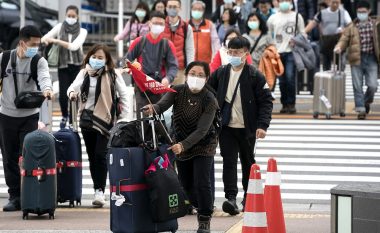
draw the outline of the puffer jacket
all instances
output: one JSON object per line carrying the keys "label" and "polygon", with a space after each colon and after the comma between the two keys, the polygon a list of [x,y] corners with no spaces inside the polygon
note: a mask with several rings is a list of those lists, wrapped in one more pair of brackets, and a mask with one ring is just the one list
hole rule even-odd
{"label": "puffer jacket", "polygon": [[270,89],[272,90],[275,83],[275,80],[277,76],[281,76],[282,75],[284,71],[284,67],[276,48],[274,45],[270,45],[265,49],[259,62],[259,65],[258,70],[264,75]]}
{"label": "puffer jacket", "polygon": [[315,66],[316,62],[316,55],[311,45],[303,35],[299,34],[293,38],[294,46],[293,50],[292,51],[294,58],[295,64],[298,71],[301,71],[305,69],[312,70],[316,68]]}
{"label": "puffer jacket", "polygon": [[[340,47],[342,51],[348,49],[348,60],[351,65],[360,65],[361,61],[361,48],[359,31],[357,27],[358,20],[356,19],[345,29],[336,47]],[[373,38],[375,54],[379,63],[380,61],[380,17],[372,17],[371,20],[373,20]]]}

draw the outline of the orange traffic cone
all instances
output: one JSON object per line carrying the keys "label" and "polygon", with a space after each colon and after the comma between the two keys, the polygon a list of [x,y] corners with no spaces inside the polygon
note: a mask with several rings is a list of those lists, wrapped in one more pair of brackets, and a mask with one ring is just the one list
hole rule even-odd
{"label": "orange traffic cone", "polygon": [[281,175],[279,171],[278,173],[277,166],[277,161],[273,158],[269,158],[268,163],[266,177],[266,182],[264,192],[264,196],[265,208],[267,215],[268,229],[268,233],[286,233],[285,223],[282,205],[281,195],[280,191]]}
{"label": "orange traffic cone", "polygon": [[249,182],[246,198],[244,217],[242,231],[242,233],[267,233],[267,220],[265,211],[263,189],[263,182],[261,179],[260,168],[256,163],[251,166]]}

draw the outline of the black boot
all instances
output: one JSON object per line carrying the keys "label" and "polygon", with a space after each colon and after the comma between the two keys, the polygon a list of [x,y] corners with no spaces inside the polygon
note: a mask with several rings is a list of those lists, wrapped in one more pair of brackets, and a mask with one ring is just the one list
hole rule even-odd
{"label": "black boot", "polygon": [[198,233],[210,233],[210,226],[211,216],[200,215],[196,216],[198,217],[198,227],[199,225],[197,232]]}
{"label": "black boot", "polygon": [[291,114],[295,114],[296,112],[295,104],[290,104],[288,107],[288,113]]}
{"label": "black boot", "polygon": [[282,109],[280,111],[281,114],[288,113],[288,110],[289,108],[287,104],[283,104],[282,107]]}
{"label": "black boot", "polygon": [[14,199],[10,199],[8,203],[4,206],[3,207],[3,211],[6,212],[17,211],[21,210],[20,201],[20,199],[18,198],[12,198]]}
{"label": "black boot", "polygon": [[234,198],[228,198],[228,200],[223,203],[222,208],[223,211],[233,216],[236,215],[238,215],[240,212],[238,208],[236,203],[236,199]]}

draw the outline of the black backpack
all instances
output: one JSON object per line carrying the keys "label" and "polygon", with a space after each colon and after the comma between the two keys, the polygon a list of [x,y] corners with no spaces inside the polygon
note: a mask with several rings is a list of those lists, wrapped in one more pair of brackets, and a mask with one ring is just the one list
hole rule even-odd
{"label": "black backpack", "polygon": [[[38,79],[38,63],[39,61],[42,57],[38,54],[32,58],[32,59],[30,67],[31,71],[31,74],[27,80],[28,84],[32,78],[36,84],[38,90],[40,90],[40,86],[39,88],[37,77]],[[1,63],[1,67],[0,86],[0,91],[1,93],[2,89],[3,78],[6,77],[6,69],[10,59],[11,53],[10,49],[1,53],[3,54]]]}
{"label": "black backpack", "polygon": [[[218,106],[217,110],[216,110],[213,122],[213,126],[215,130],[215,134],[216,133],[218,137],[222,129],[222,116],[220,107]],[[214,89],[208,84],[206,83],[205,87],[206,87],[208,91],[210,91],[216,98],[216,93]]]}

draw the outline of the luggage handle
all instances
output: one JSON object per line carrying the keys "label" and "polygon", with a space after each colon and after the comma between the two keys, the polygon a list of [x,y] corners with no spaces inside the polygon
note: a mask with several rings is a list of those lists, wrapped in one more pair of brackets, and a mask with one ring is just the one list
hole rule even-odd
{"label": "luggage handle", "polygon": [[78,123],[77,118],[78,110],[77,106],[78,102],[75,100],[70,100],[70,120],[72,121],[68,123],[70,123],[69,127],[73,129],[74,131],[78,131]]}
{"label": "luggage handle", "polygon": [[[336,54],[338,53],[333,52],[333,62],[332,71],[335,73],[333,74],[340,73],[342,72],[342,55],[340,54]],[[336,62],[337,56],[339,60],[338,64],[339,63],[337,66]],[[338,69],[337,67],[338,65]]]}
{"label": "luggage handle", "polygon": [[143,141],[145,144],[145,136],[144,131],[145,133],[144,126],[144,121],[147,120],[148,120],[150,125],[151,125],[152,131],[153,149],[153,150],[157,150],[157,144],[155,128],[154,121],[156,120],[152,117],[145,117],[144,119],[144,115],[143,113],[144,109],[140,109],[141,123],[140,121],[141,127],[141,132]]}

